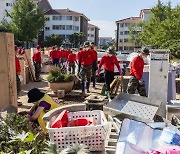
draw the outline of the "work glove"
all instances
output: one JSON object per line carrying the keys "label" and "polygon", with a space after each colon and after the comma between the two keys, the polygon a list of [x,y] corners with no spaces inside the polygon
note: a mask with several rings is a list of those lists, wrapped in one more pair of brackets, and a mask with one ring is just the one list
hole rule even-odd
{"label": "work glove", "polygon": [[139,85],[141,85],[141,86],[145,84],[146,83],[142,80],[139,80]]}
{"label": "work glove", "polygon": [[123,76],[121,68],[120,67],[119,72],[120,76]]}
{"label": "work glove", "polygon": [[100,75],[100,68],[99,67],[97,72],[99,77]]}

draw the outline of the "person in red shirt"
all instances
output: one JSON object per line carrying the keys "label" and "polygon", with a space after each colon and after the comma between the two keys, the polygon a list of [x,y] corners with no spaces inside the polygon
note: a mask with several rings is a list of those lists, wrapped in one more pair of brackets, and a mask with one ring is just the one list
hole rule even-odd
{"label": "person in red shirt", "polygon": [[93,88],[95,89],[96,88],[95,83],[96,85],[96,77],[97,63],[97,52],[94,47],[95,47],[94,44],[94,42],[91,42],[91,49],[93,53],[93,58],[92,71],[92,76]]}
{"label": "person in red shirt", "polygon": [[133,59],[131,63],[130,74],[132,76],[129,80],[128,86],[127,89],[127,93],[132,94],[134,94],[136,90],[136,88],[141,96],[146,96],[145,84],[143,80],[142,79],[144,66],[144,62],[143,58],[146,58],[149,54],[149,49],[145,48],[143,48],[139,54]]}
{"label": "person in red shirt", "polygon": [[79,52],[78,57],[79,58],[78,73],[78,75],[81,70],[81,80],[82,90],[82,94],[85,94],[85,80],[86,82],[86,87],[87,93],[91,92],[89,90],[89,86],[91,81],[92,71],[93,55],[92,51],[90,47],[90,42],[88,41],[87,40],[84,44],[84,49]]}
{"label": "person in red shirt", "polygon": [[68,57],[71,52],[71,50],[69,49],[67,49],[65,55],[65,61],[67,61]]}
{"label": "person in red shirt", "polygon": [[60,55],[58,54],[60,54],[59,49],[58,51],[55,45],[54,47],[53,45],[52,50],[50,53],[50,57],[52,60],[52,62],[54,66],[58,66],[59,62]]}
{"label": "person in red shirt", "polygon": [[118,68],[120,76],[122,76],[122,71],[119,64],[117,59],[115,55],[115,53],[113,47],[109,47],[107,51],[107,55],[106,53],[101,59],[98,69],[98,74],[99,76],[102,65],[104,66],[104,71],[105,81],[107,94],[109,101],[111,101],[110,92],[110,85],[114,79],[114,68],[115,64],[117,68]]}
{"label": "person in red shirt", "polygon": [[59,53],[59,57],[61,60],[60,59],[61,63],[64,63],[65,61],[65,56],[66,58],[65,54],[66,56],[66,51],[63,45],[61,45],[60,52]]}
{"label": "person in red shirt", "polygon": [[[17,95],[19,95],[19,93],[21,90],[21,84],[20,77],[21,69],[19,60],[17,56],[18,52],[19,51],[17,46],[15,44],[14,48],[15,52],[15,59],[16,73],[16,77],[17,91]],[[22,102],[17,102],[19,107],[20,106],[22,105]]]}
{"label": "person in red shirt", "polygon": [[37,45],[37,48],[33,55],[33,59],[32,57],[35,69],[35,72],[36,82],[42,81],[40,80],[41,66],[42,61],[41,58],[41,46],[39,45]]}
{"label": "person in red shirt", "polygon": [[75,52],[76,50],[75,49],[71,49],[71,53],[69,55],[67,59],[68,68],[69,74],[75,74],[75,70],[76,56]]}

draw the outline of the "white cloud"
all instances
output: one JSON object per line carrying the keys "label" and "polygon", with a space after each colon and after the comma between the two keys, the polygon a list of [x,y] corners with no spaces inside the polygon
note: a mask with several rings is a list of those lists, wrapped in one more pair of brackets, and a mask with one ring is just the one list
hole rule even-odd
{"label": "white cloud", "polygon": [[97,20],[91,20],[89,23],[93,24],[99,27],[100,29],[100,35],[98,36],[105,37],[110,37],[115,38],[115,34],[116,26],[115,22],[111,21]]}

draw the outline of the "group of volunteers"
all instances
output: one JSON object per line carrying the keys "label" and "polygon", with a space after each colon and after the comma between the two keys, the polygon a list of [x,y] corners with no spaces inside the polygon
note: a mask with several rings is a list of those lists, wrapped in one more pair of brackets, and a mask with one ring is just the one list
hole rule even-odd
{"label": "group of volunteers", "polygon": [[[56,46],[52,47],[52,51],[50,52],[50,56],[52,60],[53,65],[57,66],[61,63],[67,63],[69,67],[69,73],[75,74],[75,63],[77,63],[78,67],[77,71],[77,75],[79,75],[81,80],[81,86],[82,94],[85,94],[85,90],[88,94],[90,92],[89,88],[92,80],[93,84],[93,88],[96,88],[96,75],[100,75],[101,71],[101,67],[103,66],[104,70],[105,83],[106,87],[106,93],[109,101],[111,101],[110,92],[110,85],[114,79],[114,67],[117,66],[120,76],[122,76],[122,72],[113,47],[109,47],[106,54],[102,57],[98,66],[97,52],[94,43],[90,43],[89,41],[85,41],[83,46],[81,46],[79,52],[74,49],[69,51],[62,46],[59,51]],[[42,92],[36,88],[32,88],[28,93],[29,103],[34,103],[34,105],[29,112],[25,113],[29,115],[29,120],[33,122],[36,121],[38,122],[44,132],[47,133],[47,131],[45,127],[45,123],[42,118],[45,112],[49,111],[59,106],[50,96]],[[130,73],[131,77],[129,81],[127,89],[127,93],[134,94],[137,89],[141,96],[146,96],[145,84],[142,78],[143,74],[144,63],[143,59],[149,55],[149,51],[147,48],[143,48],[139,53],[132,61],[130,67]],[[34,53],[32,58],[34,63],[36,80],[40,82],[41,62],[42,64],[41,55],[41,46],[37,44],[36,50]],[[21,70],[18,58],[15,56],[16,67],[17,89],[18,94],[20,90],[20,81],[19,77]],[[18,55],[18,49],[15,45],[15,51]],[[70,68],[72,68],[72,73],[70,69]]]}
{"label": "group of volunteers", "polygon": [[65,49],[63,45],[62,45],[60,49],[57,48],[57,46],[53,46],[51,51],[50,52],[50,57],[52,61],[52,64],[55,66],[60,66],[60,64],[66,64],[65,66],[67,67],[68,66],[69,75],[70,74],[75,74],[75,66],[77,65],[75,65],[77,62],[76,53],[76,49],[72,48],[73,49]]}

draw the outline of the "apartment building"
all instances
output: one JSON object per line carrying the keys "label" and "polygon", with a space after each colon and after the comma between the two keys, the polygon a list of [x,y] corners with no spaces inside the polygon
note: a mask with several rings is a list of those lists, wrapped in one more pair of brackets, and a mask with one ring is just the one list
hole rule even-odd
{"label": "apartment building", "polygon": [[10,19],[11,18],[7,17],[5,9],[6,10],[8,11],[6,12],[11,12],[12,10],[13,3],[17,1],[15,0],[0,0],[0,21],[4,20],[2,19],[7,19],[5,20],[10,21]]}
{"label": "apartment building", "polygon": [[[140,13],[139,17],[132,17],[123,19],[116,21],[117,28],[116,33],[116,48],[117,50],[129,52],[129,53],[134,51],[136,47],[137,48],[138,48],[142,47],[139,45],[135,45],[135,44],[130,42],[129,39],[130,39],[129,30],[129,26],[134,23],[138,23],[144,21],[146,21],[150,19],[151,11],[150,9],[144,9],[140,11]],[[137,29],[136,30],[137,33],[141,31],[143,29],[139,28]]]}
{"label": "apartment building", "polygon": [[95,45],[98,46],[99,36],[99,31],[100,29],[96,26],[92,24],[88,23],[88,39],[87,40],[91,42],[94,42]]}
{"label": "apartment building", "polygon": [[46,36],[49,36],[53,34],[58,34],[62,36],[64,38],[62,39],[68,40],[70,36],[71,35],[77,32],[83,32],[84,36],[85,34],[84,41],[87,40],[88,24],[89,19],[83,14],[78,12],[73,11],[69,9],[51,9],[44,13],[47,18],[47,20],[45,24],[44,33],[44,40]]}
{"label": "apartment building", "polygon": [[[8,16],[7,18],[6,11],[10,13],[12,11],[13,7],[13,3],[14,3],[18,0],[0,0],[0,21],[2,21],[4,19],[8,21],[10,21],[10,19]],[[38,4],[40,9],[41,10],[45,12],[51,9],[52,9],[52,8],[48,0],[33,0],[34,6],[35,9],[37,6]]]}

